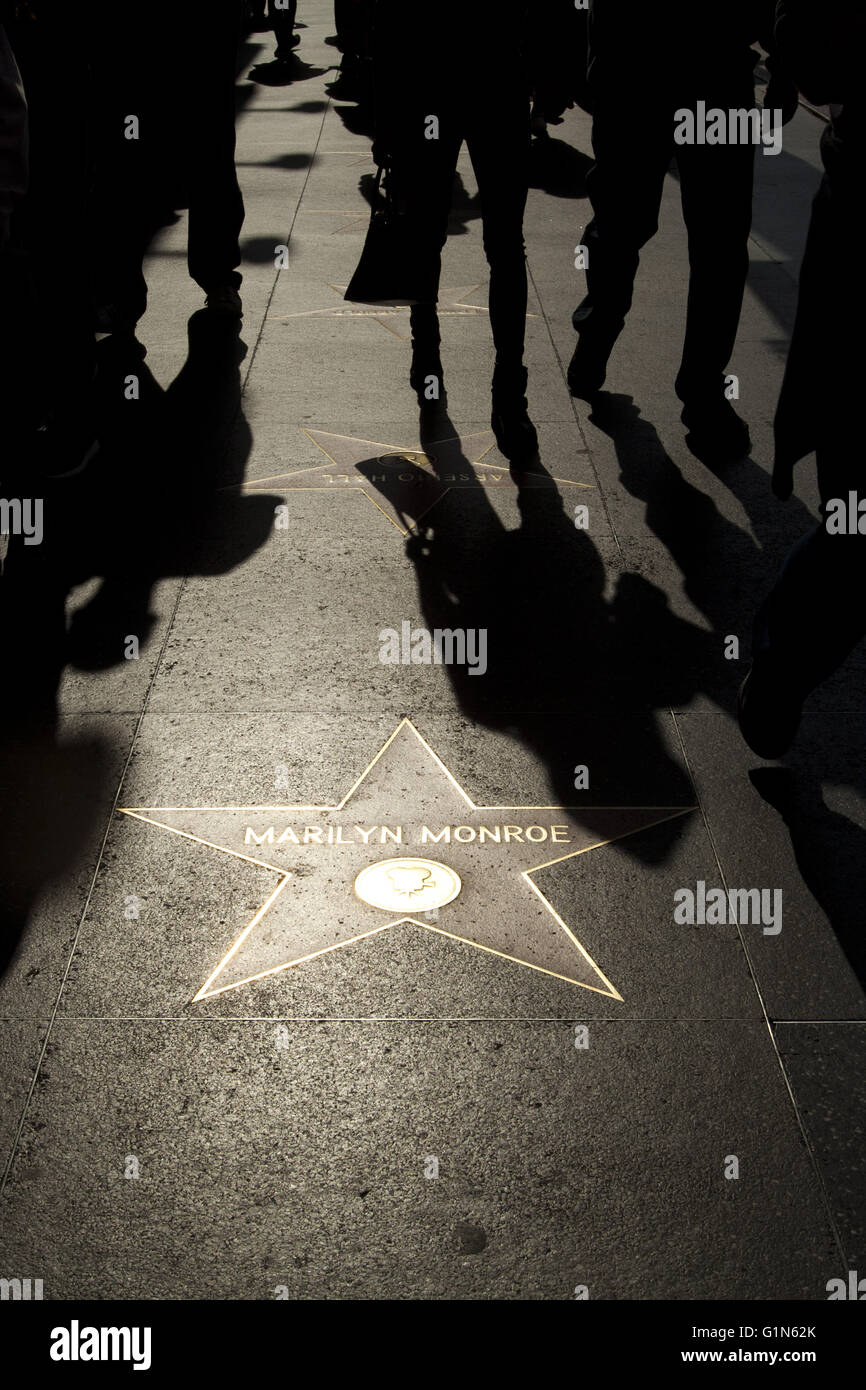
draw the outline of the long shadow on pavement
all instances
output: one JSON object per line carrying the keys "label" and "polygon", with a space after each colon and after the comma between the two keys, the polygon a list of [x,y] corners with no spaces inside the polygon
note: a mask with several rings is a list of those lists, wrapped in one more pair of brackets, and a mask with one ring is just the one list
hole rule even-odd
{"label": "long shadow on pavement", "polygon": [[[246,350],[237,335],[237,322],[221,321],[203,309],[189,319],[189,358],[165,392],[145,366],[140,345],[132,338],[105,338],[100,345],[95,391],[100,449],[83,474],[44,483],[44,541],[30,548],[13,536],[0,585],[0,633],[5,655],[0,744],[0,841],[5,847],[0,862],[0,970],[12,960],[36,898],[83,854],[110,802],[109,744],[102,737],[58,738],[56,693],[65,666],[95,672],[145,655],[156,617],[151,610],[151,593],[157,581],[172,576],[224,574],[244,562],[270,535],[277,498],[218,490],[242,478],[252,439],[240,406],[240,363]],[[66,603],[72,590],[96,577],[101,581],[95,595],[66,622]]]}
{"label": "long shadow on pavement", "polygon": [[[672,614],[664,592],[637,574],[621,573],[609,598],[604,561],[587,530],[577,528],[552,477],[543,469],[518,481],[521,527],[509,532],[496,513],[481,482],[449,492],[436,506],[429,523],[408,538],[407,553],[415,567],[422,613],[429,628],[487,629],[487,674],[473,677],[467,668],[451,664],[446,670],[461,709],[473,723],[506,732],[532,751],[545,768],[556,803],[570,806],[589,828],[597,823],[591,802],[614,804],[687,806],[694,803],[693,787],[682,765],[666,748],[656,713],[691,697],[695,690],[693,672],[705,666],[711,635]],[[675,823],[652,836],[631,836],[616,847],[648,862],[660,861],[678,832]],[[421,444],[436,470],[436,443],[459,433],[443,410],[432,416],[422,411]],[[575,793],[574,766],[582,761],[593,766],[595,791]],[[448,458],[447,471],[475,476],[468,460],[456,464],[453,452]]]}

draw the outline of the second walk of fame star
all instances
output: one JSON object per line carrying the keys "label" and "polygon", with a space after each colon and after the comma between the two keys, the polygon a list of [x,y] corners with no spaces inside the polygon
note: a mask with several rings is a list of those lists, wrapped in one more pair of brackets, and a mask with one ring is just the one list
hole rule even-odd
{"label": "second walk of fame star", "polygon": [[123,814],[277,873],[276,887],[199,989],[193,1002],[246,986],[405,923],[424,929],[618,1000],[622,997],[532,878],[542,869],[691,811],[693,807],[592,807],[591,827],[582,822],[580,808],[557,806],[477,806],[409,719],[403,719],[337,805],[120,808]]}
{"label": "second walk of fame star", "polygon": [[[380,307],[348,301],[344,298],[347,285],[328,284],[327,289],[335,298],[325,306],[296,310],[286,314],[268,314],[269,321],[282,322],[314,317],[365,319],[373,321],[403,341],[409,341],[409,306]],[[467,302],[482,289],[482,283],[473,285],[441,289],[436,307],[438,317],[477,317],[489,314],[488,306]],[[527,312],[526,318],[539,317],[531,312]]]}
{"label": "second walk of fame star", "polygon": [[[330,462],[288,472],[245,481],[238,489],[246,494],[261,491],[359,491],[402,536],[406,537],[447,493],[455,489],[504,488],[513,491],[515,486],[507,467],[487,458],[496,443],[490,430],[446,438],[422,448],[418,443],[408,447],[301,427],[302,431]],[[546,473],[526,473],[521,480],[521,486],[527,488],[594,490],[591,484],[556,478]]]}

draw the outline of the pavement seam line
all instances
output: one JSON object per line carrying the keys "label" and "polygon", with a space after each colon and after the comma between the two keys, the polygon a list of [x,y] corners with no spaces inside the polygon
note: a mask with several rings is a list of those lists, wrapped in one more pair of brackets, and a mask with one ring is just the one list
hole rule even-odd
{"label": "pavement seam line", "polygon": [[[284,244],[288,247],[291,255],[291,240],[294,228],[308,184],[311,173],[318,153],[326,118],[332,107],[332,97],[327,96],[318,132],[310,160],[302,186],[298,195]],[[273,301],[281,270],[275,267],[271,288],[265,304],[255,341],[251,348],[240,395],[244,396],[268,319],[269,310]]]}
{"label": "pavement seam line", "polygon": [[[741,926],[738,921],[737,931],[749,973],[762,1010],[763,1018],[791,1104],[796,1122],[817,1182],[832,1235],[845,1268],[850,1266],[823,1174],[809,1135],[775,1036],[773,1026]],[[673,715],[675,727],[717,868],[723,883],[725,894],[729,896],[728,881],[722,865],[714,835],[694,778],[691,765],[677,717]]]}
{"label": "pavement seam line", "polygon": [[594,457],[586,434],[583,429],[577,409],[576,398],[572,396],[567,383],[567,375],[555,341],[545,307],[537,286],[527,257],[527,275],[539,304],[551,347],[561,374],[571,406],[572,414],[590,464],[604,515],[623,564],[627,562],[614,522],[609,510]]}

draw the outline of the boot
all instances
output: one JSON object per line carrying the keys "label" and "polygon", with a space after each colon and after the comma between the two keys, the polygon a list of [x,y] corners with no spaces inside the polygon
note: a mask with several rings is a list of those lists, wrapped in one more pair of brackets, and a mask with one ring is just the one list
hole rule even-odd
{"label": "boot", "polygon": [[526,394],[528,371],[523,365],[506,367],[497,361],[495,365],[492,386],[492,405],[491,426],[500,452],[512,463],[519,465],[527,464],[537,455],[538,447],[537,433],[528,413]]}
{"label": "boot", "polygon": [[601,389],[605,381],[608,358],[608,352],[583,336],[578,341],[567,370],[567,382],[572,396],[591,402]]}

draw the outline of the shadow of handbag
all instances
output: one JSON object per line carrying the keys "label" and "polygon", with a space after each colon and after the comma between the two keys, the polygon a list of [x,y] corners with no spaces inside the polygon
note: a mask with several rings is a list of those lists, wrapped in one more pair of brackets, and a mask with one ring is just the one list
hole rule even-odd
{"label": "shadow of handbag", "polygon": [[436,301],[436,287],[429,272],[425,273],[416,239],[412,235],[413,221],[408,215],[398,212],[385,179],[385,193],[381,188],[384,166],[379,166],[375,177],[371,216],[360,260],[344,295],[345,301],[390,307],[410,307],[415,304]]}

